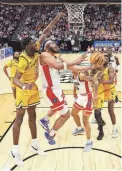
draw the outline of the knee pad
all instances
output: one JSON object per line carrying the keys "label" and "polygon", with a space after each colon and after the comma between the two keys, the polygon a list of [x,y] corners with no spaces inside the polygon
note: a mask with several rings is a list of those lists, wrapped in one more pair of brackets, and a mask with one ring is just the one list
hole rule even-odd
{"label": "knee pad", "polygon": [[69,110],[67,105],[64,105],[62,110],[60,110],[60,115],[64,115],[67,114],[67,113]]}

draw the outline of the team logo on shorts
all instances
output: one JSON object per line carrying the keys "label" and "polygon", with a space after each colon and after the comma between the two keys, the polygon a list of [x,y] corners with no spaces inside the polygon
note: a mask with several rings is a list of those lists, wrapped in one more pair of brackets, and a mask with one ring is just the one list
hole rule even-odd
{"label": "team logo on shorts", "polygon": [[52,100],[54,104],[55,103],[58,101],[57,98],[55,98]]}

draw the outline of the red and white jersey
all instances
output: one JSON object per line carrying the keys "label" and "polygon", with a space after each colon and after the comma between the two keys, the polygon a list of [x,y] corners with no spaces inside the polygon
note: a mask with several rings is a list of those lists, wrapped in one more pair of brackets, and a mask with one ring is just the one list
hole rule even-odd
{"label": "red and white jersey", "polygon": [[91,86],[89,82],[87,81],[80,81],[78,77],[77,79],[78,83],[79,83],[78,88],[79,89],[78,94],[82,95],[83,94],[87,94],[91,93]]}
{"label": "red and white jersey", "polygon": [[60,84],[60,78],[59,71],[55,69],[50,67],[47,65],[42,65],[41,67],[42,81],[43,88],[50,88],[61,89]]}
{"label": "red and white jersey", "polygon": [[115,71],[117,67],[117,66],[115,58],[116,57],[112,55],[110,59],[109,65],[113,67],[114,69]]}

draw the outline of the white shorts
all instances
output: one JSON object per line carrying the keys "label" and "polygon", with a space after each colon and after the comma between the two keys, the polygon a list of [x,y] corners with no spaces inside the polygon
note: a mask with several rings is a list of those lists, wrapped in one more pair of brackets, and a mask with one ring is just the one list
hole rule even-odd
{"label": "white shorts", "polygon": [[78,97],[75,101],[74,106],[79,109],[81,110],[88,111],[90,111],[88,112],[92,111],[92,106],[93,108],[92,103],[92,94],[87,94],[89,95],[78,95]]}
{"label": "white shorts", "polygon": [[65,109],[66,109],[66,105],[65,96],[62,90],[58,89],[48,88],[44,88],[42,92],[43,92],[43,97],[46,102],[50,105],[51,109],[56,110],[54,111],[59,111],[63,109],[65,105]]}

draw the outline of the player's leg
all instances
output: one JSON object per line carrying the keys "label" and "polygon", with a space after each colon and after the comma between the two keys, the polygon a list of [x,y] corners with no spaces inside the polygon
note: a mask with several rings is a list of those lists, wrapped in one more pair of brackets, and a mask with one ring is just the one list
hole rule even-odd
{"label": "player's leg", "polygon": [[[52,116],[56,113],[56,110],[50,109],[45,117],[39,120],[39,124],[47,131],[51,129],[50,128],[49,121]],[[67,102],[64,94],[62,91],[62,97],[64,100],[66,106],[67,104]],[[48,103],[50,103],[49,101]],[[47,101],[48,101],[48,100],[47,99]]]}
{"label": "player's leg", "polygon": [[99,134],[97,138],[97,140],[102,140],[103,136],[104,138],[103,125],[104,127],[103,120],[101,114],[101,109],[99,108],[94,110],[95,114],[95,118],[97,122],[98,126]]}
{"label": "player's leg", "polygon": [[16,118],[13,125],[13,142],[14,144],[11,151],[11,155],[14,159],[16,164],[19,166],[23,166],[23,162],[20,155],[18,141],[19,143],[20,129],[21,125],[23,121],[23,118],[25,113],[25,109],[17,109]]}
{"label": "player's leg", "polygon": [[16,88],[12,88],[14,98],[16,99]]}
{"label": "player's leg", "polygon": [[108,112],[110,116],[113,127],[112,136],[114,138],[118,137],[118,129],[116,127],[116,116],[114,112],[114,103],[116,103],[112,100],[113,101],[108,102]]}
{"label": "player's leg", "polygon": [[32,139],[36,139],[37,137],[37,133],[36,120],[36,106],[30,106],[27,110],[29,116],[28,119],[29,126],[31,133]]}
{"label": "player's leg", "polygon": [[17,85],[13,84],[13,78],[11,78],[11,85],[13,93],[14,98],[16,99],[16,86]]}
{"label": "player's leg", "polygon": [[29,118],[28,119],[30,129],[32,138],[32,141],[30,149],[32,152],[35,152],[39,154],[40,155],[46,156],[46,154],[42,149],[41,151],[40,146],[37,139],[37,133],[36,118],[36,105],[32,106],[30,106],[27,110]]}
{"label": "player's leg", "polygon": [[45,100],[50,106],[51,107],[46,116],[43,118],[39,120],[39,124],[47,131],[50,131],[50,127],[49,122],[50,118],[59,110],[59,108],[65,104],[65,100],[64,99],[65,97],[62,91],[63,90],[58,89],[60,90],[52,90],[51,88],[47,89],[49,88],[43,90],[43,96]]}
{"label": "player's leg", "polygon": [[84,111],[83,114],[83,118],[82,116],[84,126],[86,133],[87,141],[85,146],[84,151],[90,151],[93,145],[93,142],[91,140],[91,129],[90,125],[89,120],[91,113],[91,111]]}
{"label": "player's leg", "polygon": [[49,121],[52,116],[56,113],[56,110],[50,109],[45,117],[39,120],[39,124],[47,131],[51,130],[50,129]]}
{"label": "player's leg", "polygon": [[[72,134],[75,135],[84,134],[85,133],[84,129],[81,125],[81,123],[79,115],[78,115],[81,110],[81,109],[78,108],[74,105],[72,109],[71,114],[77,126],[77,127],[73,132]],[[82,106],[82,108],[83,108],[83,107]]]}
{"label": "player's leg", "polygon": [[50,145],[54,145],[56,143],[54,139],[55,135],[56,135],[56,131],[58,131],[65,123],[70,117],[70,112],[67,105],[65,105],[59,109],[61,115],[55,122],[50,132],[45,132],[45,137],[47,138],[48,142]]}

